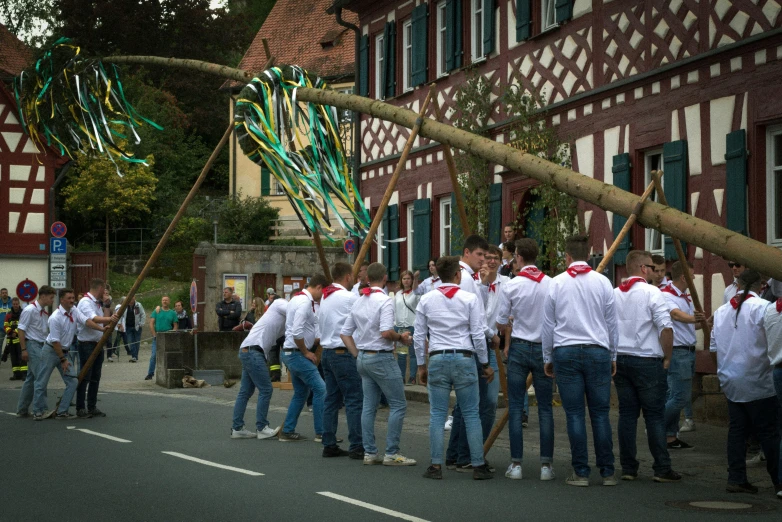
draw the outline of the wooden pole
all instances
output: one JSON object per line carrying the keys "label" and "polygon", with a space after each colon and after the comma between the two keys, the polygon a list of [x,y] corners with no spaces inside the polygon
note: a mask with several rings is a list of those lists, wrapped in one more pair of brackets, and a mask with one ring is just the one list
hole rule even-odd
{"label": "wooden pole", "polygon": [[318,254],[321,265],[325,276],[330,284],[332,280],[329,267],[319,232],[313,230],[313,240],[315,244]]}
{"label": "wooden pole", "polygon": [[369,232],[362,242],[361,247],[353,266],[353,279],[357,281],[358,273],[362,263],[368,252],[370,246],[379,226],[398,181],[410,151],[417,136],[424,119],[424,115],[433,96],[434,86],[432,86],[422,105],[417,119],[411,130],[409,137],[399,159],[396,167],[377,212],[372,222]]}
{"label": "wooden pole", "polygon": [[[465,237],[469,236],[472,234],[469,226],[463,197],[460,186],[458,182],[458,176],[451,148],[448,144],[442,143],[444,158],[447,165],[452,184],[459,215],[462,230]],[[441,110],[436,96],[434,96],[432,101],[434,114],[437,120],[441,122],[442,118]]]}
{"label": "wooden pole", "polygon": [[[509,418],[509,398],[507,388],[507,373],[501,357],[503,351],[497,348],[496,354],[498,365],[500,372],[500,382],[502,391],[506,401],[506,408],[499,420],[496,421],[488,437],[484,444],[484,455],[487,455],[497,438],[504,428]],[[509,351],[511,340],[511,335],[512,331],[509,324],[506,329],[504,348]]]}
{"label": "wooden pole", "polygon": [[610,248],[604,255],[603,259],[597,268],[597,273],[602,273],[618,248],[620,244],[631,228],[634,223],[635,223],[645,201],[649,198],[655,187],[654,181],[652,181],[647,188],[636,205],[632,213],[628,218],[625,224],[616,237]]}

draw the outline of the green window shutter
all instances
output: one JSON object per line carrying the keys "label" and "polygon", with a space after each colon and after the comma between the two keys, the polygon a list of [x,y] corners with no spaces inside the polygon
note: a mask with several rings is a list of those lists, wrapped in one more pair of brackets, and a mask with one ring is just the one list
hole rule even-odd
{"label": "green window shutter", "polygon": [[489,199],[488,224],[488,242],[492,245],[498,245],[501,239],[502,219],[502,183],[495,183],[490,186]]}
{"label": "green window shutter", "polygon": [[382,256],[378,259],[387,269],[390,264],[390,252],[389,245],[385,242],[389,239],[390,233],[389,225],[390,221],[390,206],[388,206],[384,212],[381,224],[382,228],[382,240],[380,243],[381,248]]}
{"label": "green window shutter", "polygon": [[[663,148],[664,168],[663,187],[668,206],[686,212],[688,164],[688,149],[686,140],[680,140],[675,142],[665,143]],[[665,259],[678,259],[671,236],[665,236]],[[687,245],[682,241],[682,246],[686,256],[687,250]]]}
{"label": "green window shutter", "polygon": [[482,0],[483,16],[483,47],[484,55],[487,56],[494,51],[495,37],[495,4],[494,0]]}
{"label": "green window shutter", "polygon": [[386,23],[384,37],[384,71],[383,78],[384,92],[386,99],[395,96],[396,82],[395,74],[396,70],[395,65],[395,54],[396,46],[395,42],[396,28],[396,23],[394,21]]}
{"label": "green window shutter", "polygon": [[[386,265],[388,273],[389,280],[398,281],[400,269],[399,262],[400,255],[399,254],[400,249],[398,241],[384,244],[387,247],[389,264]],[[389,241],[399,239],[399,205],[395,204],[388,206],[388,235],[384,238]]]}
{"label": "green window shutter", "polygon": [[747,235],[746,219],[747,215],[747,163],[746,130],[741,129],[730,133],[726,137],[726,152],[725,156],[726,162],[726,224],[728,229],[742,234]]}
{"label": "green window shutter", "polygon": [[531,0],[516,0],[516,41],[519,42],[529,39],[531,35]]}
{"label": "green window shutter", "polygon": [[413,244],[408,243],[408,248],[413,248],[413,266],[411,270],[420,270],[424,273],[428,268],[428,261],[431,254],[431,203],[429,199],[419,199],[414,202],[413,217]]}
{"label": "green window shutter", "polygon": [[[613,164],[612,168],[613,176],[613,183],[616,187],[626,191],[631,192],[631,169],[630,156],[627,152],[613,156]],[[630,236],[632,235],[628,233],[621,242],[613,258],[615,265],[625,264],[627,256],[631,247]],[[628,219],[614,212],[612,226],[614,237],[616,237],[624,226]]]}
{"label": "green window shutter", "polygon": [[456,203],[455,194],[452,193],[450,209],[451,213],[450,219],[451,225],[451,255],[461,256],[462,252],[462,245],[464,241],[463,233]]}
{"label": "green window shutter", "polygon": [[369,35],[362,35],[360,39],[359,54],[359,83],[358,88],[360,96],[368,96],[369,92],[369,72],[370,68],[369,53]]}
{"label": "green window shutter", "polygon": [[446,0],[446,70],[449,71],[456,69],[462,66],[463,49],[462,48],[462,4],[461,0]]}
{"label": "green window shutter", "polygon": [[413,87],[420,85],[426,82],[427,78],[427,54],[428,50],[427,41],[427,32],[428,28],[427,21],[427,4],[422,4],[414,8],[412,15],[412,49],[411,80]]}
{"label": "green window shutter", "polygon": [[271,193],[271,175],[269,170],[265,167],[261,165],[261,196],[269,196]]}
{"label": "green window shutter", "polygon": [[555,18],[557,23],[562,23],[571,19],[573,12],[573,0],[556,0],[555,7]]}

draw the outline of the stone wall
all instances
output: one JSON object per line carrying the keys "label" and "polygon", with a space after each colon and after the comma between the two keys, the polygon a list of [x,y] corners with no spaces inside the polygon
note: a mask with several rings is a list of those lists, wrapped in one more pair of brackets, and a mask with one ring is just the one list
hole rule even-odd
{"label": "stone wall", "polygon": [[240,346],[248,332],[205,332],[197,334],[198,348],[198,366],[195,362],[195,336],[185,333],[166,332],[158,334],[155,378],[158,385],[168,388],[181,388],[184,375],[192,370],[223,370],[227,379],[240,379],[242,371],[241,363],[238,356]]}

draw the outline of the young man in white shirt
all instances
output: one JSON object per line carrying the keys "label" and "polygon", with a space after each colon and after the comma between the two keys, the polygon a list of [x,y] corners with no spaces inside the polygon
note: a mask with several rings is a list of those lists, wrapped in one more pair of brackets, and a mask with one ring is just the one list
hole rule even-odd
{"label": "young man in white shirt", "polygon": [[616,371],[614,378],[619,404],[618,437],[622,470],[621,480],[635,480],[638,476],[639,465],[636,446],[638,418],[643,410],[649,447],[654,460],[654,482],[673,482],[681,480],[681,476],[671,469],[671,462],[666,443],[664,418],[667,383],[666,371],[670,363],[673,341],[673,333],[669,307],[659,288],[646,282],[652,275],[655,267],[650,252],[634,250],[628,253],[626,260],[627,278],[614,292],[616,303],[618,339]]}
{"label": "young man in white shirt", "polygon": [[692,276],[692,267],[689,262],[685,265],[679,260],[672,265],[672,282],[661,290],[668,303],[674,331],[673,350],[667,378],[668,383],[665,418],[668,449],[691,449],[692,446],[678,438],[680,414],[687,402],[691,400],[692,380],[695,369],[695,358],[696,330],[700,328],[705,314],[695,312],[690,295],[686,292],[688,288],[684,270],[689,270]]}
{"label": "young man in white shirt", "polygon": [[655,267],[653,271],[651,271],[649,283],[658,288],[661,289],[668,285],[670,282],[666,274],[666,262],[664,256],[656,254],[652,256],[652,263]]}
{"label": "young man in white shirt", "polygon": [[[360,299],[348,289],[353,287],[352,268],[348,263],[339,262],[332,267],[331,274],[334,282],[324,289],[319,312],[319,320],[321,335],[322,356],[321,363],[323,369],[326,388],[323,418],[322,457],[348,456],[353,459],[363,459],[364,453],[361,422],[364,397],[362,387],[362,380],[356,366],[356,357],[341,339],[341,331],[349,316],[355,301]],[[344,402],[348,429],[349,451],[341,449],[338,445],[336,437],[339,409]]]}
{"label": "young man in white shirt", "polygon": [[104,328],[82,313],[78,308],[74,306],[75,294],[72,289],[66,288],[59,291],[60,306],[53,312],[48,321],[49,330],[41,354],[41,359],[35,380],[33,404],[33,412],[34,420],[43,420],[46,407],[47,387],[52,372],[57,368],[65,384],[65,388],[55,418],[60,419],[73,419],[68,411],[78,384],[78,376],[68,357],[76,335],[77,326],[85,326],[102,333]]}
{"label": "young man in white shirt", "polygon": [[546,375],[556,378],[566,416],[574,472],[565,483],[575,486],[589,486],[590,467],[588,461],[584,398],[586,393],[594,439],[596,460],[604,486],[616,486],[611,423],[609,419],[611,379],[616,369],[616,350],[617,336],[615,303],[613,289],[608,279],[590,268],[586,261],[589,254],[588,236],[574,236],[567,240],[565,252],[568,270],[554,278],[544,303],[544,318],[541,336]]}
{"label": "young man in white shirt", "polygon": [[[42,361],[42,351],[48,335],[48,322],[49,314],[46,308],[52,305],[57,291],[52,286],[44,285],[39,290],[37,300],[23,309],[17,328],[22,354],[22,359],[28,362],[28,368],[27,375],[23,384],[17,406],[16,413],[17,417],[30,417],[29,408],[33,400],[35,379]],[[44,402],[44,411],[46,406]]]}
{"label": "young man in white shirt", "polygon": [[731,284],[727,286],[723,294],[723,304],[727,304],[739,291],[738,279],[740,276],[746,269],[741,263],[737,262],[729,261],[728,265],[731,270],[733,276],[733,280]]}
{"label": "young man in white shirt", "polygon": [[[394,331],[394,313],[393,300],[383,291],[387,281],[387,269],[380,263],[371,263],[366,271],[370,287],[362,289],[361,296],[354,303],[341,331],[341,340],[350,352],[357,355],[356,365],[362,381],[364,399],[361,418],[364,452],[364,465],[382,464],[386,466],[409,466],[417,464],[415,460],[404,457],[398,450],[406,408],[406,401],[401,373],[393,352],[393,342],[410,343],[409,331],[401,334]],[[374,424],[381,393],[387,397],[389,408],[386,448],[384,455],[380,455],[375,444]]]}
{"label": "young man in white shirt", "polygon": [[541,480],[552,480],[556,477],[553,470],[554,426],[552,405],[553,393],[553,379],[545,375],[541,339],[543,307],[552,279],[538,270],[535,263],[539,250],[535,239],[526,238],[516,241],[515,255],[518,266],[522,267],[516,277],[502,286],[496,322],[498,328],[505,329],[513,316],[512,331],[505,332],[512,337],[508,352],[507,381],[509,408],[509,433],[512,461],[506,472],[506,477],[517,480],[522,479],[523,441],[523,417],[528,375],[532,375],[538,407],[540,430],[540,444]]}
{"label": "young man in white shirt", "polygon": [[[418,382],[428,386],[430,409],[430,440],[431,464],[424,474],[425,478],[442,479],[444,423],[447,415],[451,389],[455,391],[465,427],[474,479],[481,480],[494,478],[484,460],[482,431],[479,414],[479,395],[478,372],[474,358],[478,360],[484,378],[491,381],[495,375],[488,362],[485,331],[484,309],[478,297],[463,290],[458,285],[464,273],[455,257],[441,257],[436,266],[443,283],[436,291],[430,292],[421,299],[416,317],[414,344],[418,365]],[[428,336],[429,342],[427,367],[425,342]]]}
{"label": "young man in white shirt", "polygon": [[295,294],[288,303],[285,330],[285,340],[282,352],[283,362],[288,369],[293,385],[294,391],[279,439],[284,442],[306,440],[306,438],[295,431],[299,416],[311,390],[313,394],[313,415],[316,442],[321,442],[323,430],[323,409],[326,387],[323,379],[317,369],[318,360],[314,352],[319,343],[317,336],[319,328],[316,313],[316,302],[320,300],[324,289],[329,283],[321,273],[311,277],[305,289]]}
{"label": "young man in white shirt", "polygon": [[768,472],[774,485],[777,497],[782,498],[782,478],[780,474],[780,435],[777,417],[779,406],[774,386],[773,371],[769,358],[767,341],[764,325],[767,308],[776,307],[757,296],[761,286],[761,277],[755,270],[746,269],[738,278],[739,293],[714,313],[714,323],[711,336],[710,350],[715,360],[720,384],[728,403],[729,423],[727,451],[728,461],[728,492],[757,493],[759,489],[748,481],[746,472],[745,449],[746,438],[751,434],[755,435],[766,456]]}
{"label": "young man in white shirt", "polygon": [[358,275],[358,279],[353,286],[351,292],[357,297],[361,295],[359,291],[361,286],[367,284],[367,269],[370,263],[364,261],[360,267]]}
{"label": "young man in white shirt", "polygon": [[[276,437],[280,430],[280,426],[272,430],[267,419],[270,401],[273,391],[270,376],[268,361],[270,351],[275,345],[277,338],[284,336],[288,302],[283,299],[273,301],[261,318],[253,326],[250,332],[241,344],[239,351],[239,358],[242,364],[241,384],[234,407],[231,435],[232,439],[255,438],[262,440]],[[247,404],[257,387],[258,393],[256,412],[256,431],[252,432],[245,429],[244,416]]]}

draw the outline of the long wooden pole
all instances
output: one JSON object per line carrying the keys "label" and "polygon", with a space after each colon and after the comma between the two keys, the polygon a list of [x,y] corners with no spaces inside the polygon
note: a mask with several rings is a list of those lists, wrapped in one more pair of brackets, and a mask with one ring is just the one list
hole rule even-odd
{"label": "long wooden pole", "polygon": [[411,130],[410,134],[394,171],[385,192],[384,196],[373,220],[369,231],[362,244],[353,266],[353,281],[357,280],[359,270],[377,232],[379,226],[406,162],[408,156],[415,140],[423,123],[427,108],[433,96],[434,86],[432,86],[423,103],[419,112],[418,117]]}
{"label": "long wooden pole", "polygon": [[[496,439],[505,427],[509,417],[509,400],[507,384],[507,374],[505,365],[502,360],[502,351],[499,347],[495,349],[495,354],[498,366],[501,389],[506,402],[506,409],[501,418],[496,422],[491,431],[484,444],[484,456],[488,453]],[[510,345],[510,335],[511,331],[508,327],[506,335],[506,346]]]}
{"label": "long wooden pole", "polygon": [[330,270],[323,245],[319,233],[315,230],[313,230],[313,240],[316,247],[321,265],[325,276],[329,283],[333,282],[330,272]]}

